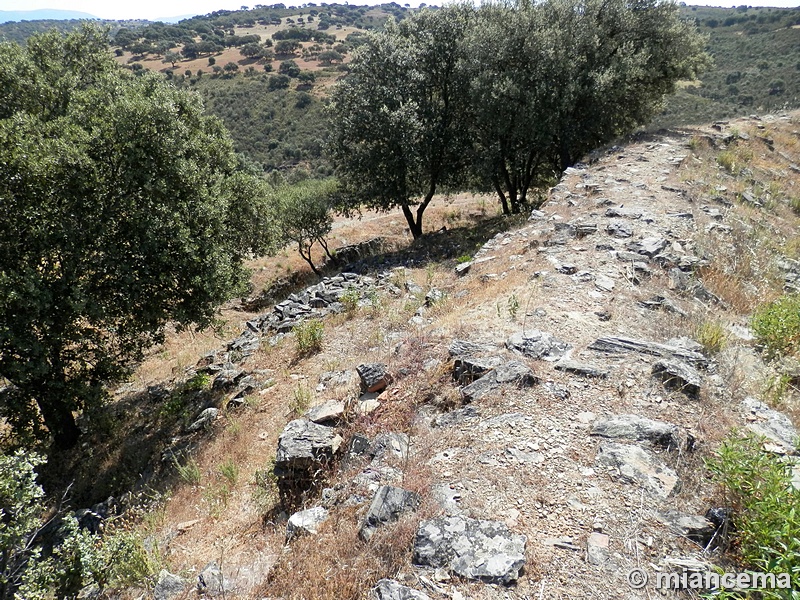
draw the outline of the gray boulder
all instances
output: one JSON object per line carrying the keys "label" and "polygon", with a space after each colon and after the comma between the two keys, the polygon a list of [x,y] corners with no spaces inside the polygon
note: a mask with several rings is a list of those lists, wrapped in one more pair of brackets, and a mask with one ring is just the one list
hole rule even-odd
{"label": "gray boulder", "polygon": [[210,597],[223,597],[232,591],[232,582],[228,581],[224,576],[221,569],[216,562],[210,562],[198,576],[197,587],[198,594]]}
{"label": "gray boulder", "polygon": [[153,591],[153,596],[155,600],[170,600],[183,593],[187,586],[187,582],[182,578],[163,569],[159,573],[157,581]]}
{"label": "gray boulder", "polygon": [[483,581],[489,583],[510,584],[517,580],[525,563],[526,536],[512,534],[503,522],[471,519],[463,516],[448,516],[433,519],[420,524],[415,538],[413,552],[413,562],[418,565],[447,569],[464,578]]}
{"label": "gray boulder", "polygon": [[689,349],[683,345],[670,345],[624,337],[604,337],[596,340],[589,345],[589,349],[602,352],[615,354],[627,352],[633,352],[672,359],[678,359],[697,367],[705,369],[708,365],[708,359],[702,354],[693,349]]}
{"label": "gray boulder", "polygon": [[742,403],[742,407],[748,414],[750,421],[747,426],[752,432],[766,439],[765,448],[775,453],[791,455],[798,453],[797,442],[800,435],[790,419],[784,414],[770,408],[765,404],[751,397],[747,397]]}
{"label": "gray boulder", "polygon": [[682,446],[682,442],[679,428],[675,425],[669,423],[658,421],[635,415],[623,414],[597,420],[592,424],[590,435],[613,439],[623,439],[635,441],[646,441],[668,449],[678,449]]}
{"label": "gray boulder", "polygon": [[310,466],[314,463],[325,461],[333,457],[338,450],[343,440],[333,428],[317,424],[305,419],[297,419],[288,423],[279,437],[278,448],[276,456],[276,471],[281,468],[290,468]]}
{"label": "gray boulder", "polygon": [[488,393],[506,384],[515,384],[519,387],[528,387],[537,383],[538,379],[534,373],[528,366],[516,361],[509,361],[486,374],[461,390],[462,398],[467,402],[479,399]]}
{"label": "gray boulder", "polygon": [[656,498],[665,499],[678,488],[679,480],[677,474],[671,469],[665,465],[652,453],[638,446],[607,442],[600,445],[595,461],[600,465],[611,467],[615,469],[621,480],[626,483],[639,485]]}
{"label": "gray boulder", "polygon": [[371,600],[430,600],[430,597],[423,593],[408,587],[402,585],[395,580],[385,579],[379,580],[376,586],[372,591],[370,596]]}
{"label": "gray boulder", "polygon": [[577,361],[567,360],[563,358],[554,364],[555,369],[591,378],[606,378],[608,375],[608,371],[592,364],[575,362]]}
{"label": "gray boulder", "polygon": [[562,358],[568,351],[572,349],[571,345],[554,337],[549,333],[538,331],[531,331],[529,332],[520,332],[512,335],[506,342],[507,348],[518,353],[531,358],[552,361]]}
{"label": "gray boulder", "polygon": [[388,485],[384,485],[378,489],[366,514],[358,534],[364,541],[368,541],[380,526],[397,521],[404,513],[415,510],[420,505],[420,498],[418,494],[401,488]]}
{"label": "gray boulder", "polygon": [[301,534],[316,534],[319,526],[327,520],[329,516],[328,510],[321,506],[317,506],[310,509],[299,511],[291,515],[288,520],[286,533],[287,541]]}
{"label": "gray boulder", "polygon": [[210,407],[203,410],[193,423],[187,427],[187,432],[196,432],[208,428],[218,416],[219,412],[217,408]]}
{"label": "gray boulder", "polygon": [[361,381],[363,391],[368,392],[379,392],[386,388],[388,384],[392,381],[392,376],[388,373],[386,364],[381,363],[360,364],[356,369]]}
{"label": "gray boulder", "polygon": [[680,360],[671,360],[665,359],[660,360],[653,364],[652,373],[661,379],[666,387],[681,391],[691,397],[696,397],[699,393],[702,383],[702,379],[698,371],[690,365]]}
{"label": "gray boulder", "polygon": [[334,400],[330,400],[322,404],[313,407],[306,412],[305,418],[317,424],[331,423],[340,420],[344,414],[345,410],[345,406],[344,402]]}

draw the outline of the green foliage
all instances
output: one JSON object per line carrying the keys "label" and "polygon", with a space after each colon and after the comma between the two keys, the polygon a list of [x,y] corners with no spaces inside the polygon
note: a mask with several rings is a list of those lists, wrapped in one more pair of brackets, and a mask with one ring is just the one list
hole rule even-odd
{"label": "green foliage", "polygon": [[520,305],[519,301],[516,295],[512,294],[508,299],[507,304],[507,308],[510,316],[512,320],[516,320]]}
{"label": "green foliage", "polygon": [[183,388],[187,391],[199,391],[207,389],[210,387],[212,381],[210,376],[205,373],[197,373],[184,384]]}
{"label": "green foliage", "polygon": [[294,390],[292,399],[289,407],[292,412],[298,416],[304,414],[310,407],[312,399],[312,394],[308,387],[302,384],[298,384]]}
{"label": "green foliage", "polygon": [[706,352],[710,354],[714,354],[720,352],[725,346],[727,342],[727,333],[720,323],[715,321],[704,321],[695,329],[695,338],[703,347]]}
{"label": "green foliage", "polygon": [[232,486],[236,485],[239,475],[239,467],[233,459],[227,459],[219,468],[219,472],[228,482]]}
{"label": "green foliage", "polygon": [[186,456],[181,460],[177,457],[173,457],[173,463],[181,480],[190,485],[197,485],[201,482],[202,476],[200,468],[196,460],[191,456]]}
{"label": "green foliage", "polygon": [[[349,63],[350,76],[339,81],[332,92],[329,108],[331,136],[328,149],[351,209],[354,205],[385,210],[401,206],[413,236],[422,235],[421,216],[437,189],[469,181],[477,189],[497,192],[505,212],[520,212],[532,187],[544,185],[590,151],[648,122],[679,79],[692,78],[706,63],[703,38],[678,17],[677,5],[651,0],[631,4],[625,0],[548,0],[538,3],[467,5],[449,5],[437,11],[422,11],[396,24],[389,22],[382,34],[368,35]],[[417,204],[416,217],[410,210]]]}
{"label": "green foliage", "polygon": [[[45,522],[42,502],[45,493],[36,482],[35,468],[45,462],[40,456],[19,451],[11,455],[0,455],[0,520],[3,524],[0,533],[0,600],[64,598],[74,598],[84,586],[95,584],[102,590],[108,587],[140,584],[154,573],[154,566],[139,537],[129,532],[119,531],[101,538],[79,529],[76,519],[59,512]],[[45,551],[45,538],[49,538],[50,543],[56,540],[52,550]]]}
{"label": "green foliage", "polygon": [[324,334],[324,325],[321,320],[311,319],[307,319],[293,327],[297,347],[299,354],[308,354],[320,351],[322,349],[322,345]]}
{"label": "green foliage", "polygon": [[134,75],[118,66],[109,54],[104,32],[88,25],[64,38],[55,32],[30,38],[26,49],[10,44],[0,44],[0,193],[4,211],[0,226],[0,375],[13,384],[5,393],[0,411],[19,435],[29,431],[43,436],[42,421],[60,447],[75,445],[79,434],[73,412],[102,402],[106,383],[125,379],[146,348],[163,339],[165,323],[172,321],[183,327],[211,324],[217,305],[243,290],[248,278],[241,259],[268,246],[266,236],[251,223],[240,230],[240,215],[266,212],[252,207],[266,198],[237,195],[259,189],[236,171],[236,157],[229,139],[219,120],[205,116],[197,97],[175,89],[153,74]]}
{"label": "green foliage", "polygon": [[[401,206],[414,238],[422,235],[422,217],[438,186],[454,183],[465,153],[468,131],[459,109],[468,97],[463,72],[457,69],[470,12],[466,7],[449,6],[437,11],[425,10],[399,23],[389,22],[385,31],[377,35],[368,35],[350,63],[350,76],[339,81],[332,92],[329,108],[331,136],[328,148],[351,208],[356,204],[383,210]],[[417,204],[416,217],[410,209]]]}
{"label": "green foliage", "polygon": [[782,296],[774,301],[760,305],[753,314],[751,325],[759,343],[763,344],[770,353],[787,355],[796,353],[800,347],[800,295],[796,294]]}
{"label": "green foliage", "polygon": [[337,182],[331,179],[326,180],[307,180],[291,185],[282,186],[275,191],[273,212],[284,242],[296,243],[299,253],[316,274],[320,274],[312,259],[312,250],[315,244],[319,243],[330,258],[325,236],[330,232],[332,225],[331,208],[334,203],[333,199],[337,192]]}
{"label": "green foliage", "polygon": [[339,301],[344,307],[347,314],[352,315],[357,310],[361,297],[361,296],[357,288],[349,288],[340,296]]}
{"label": "green foliage", "polygon": [[[791,588],[797,590],[800,586],[800,490],[792,486],[792,463],[762,450],[761,440],[754,437],[734,433],[724,441],[717,454],[707,465],[717,483],[723,487],[728,507],[734,510],[732,534],[742,565],[757,572],[790,574],[792,583]],[[759,590],[762,598],[778,599],[792,597],[779,590]],[[739,593],[722,592],[717,598],[740,598]]]}

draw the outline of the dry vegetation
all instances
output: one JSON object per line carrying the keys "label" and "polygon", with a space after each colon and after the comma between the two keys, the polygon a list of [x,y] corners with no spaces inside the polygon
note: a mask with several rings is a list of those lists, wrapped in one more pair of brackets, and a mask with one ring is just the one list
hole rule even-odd
{"label": "dry vegetation", "polygon": [[[538,273],[552,268],[534,226],[528,225],[524,236],[502,234],[495,242],[494,260],[474,265],[468,277],[457,278],[452,267],[499,231],[522,223],[501,219],[494,199],[461,195],[436,201],[426,214],[428,230],[449,229],[416,243],[409,238],[400,214],[366,214],[360,219],[338,219],[332,233],[331,248],[380,236],[386,238],[396,261],[413,256],[415,264],[395,271],[391,279],[403,294],[378,294],[370,304],[325,319],[321,349],[302,353],[292,335],[266,344],[246,365],[272,384],[249,397],[242,408],[222,411],[211,432],[200,434],[179,462],[189,475],[167,464],[160,477],[143,486],[141,498],[154,497],[131,526],[152,541],[154,574],[162,567],[189,577],[213,560],[235,577],[245,598],[363,598],[371,585],[381,577],[415,578],[407,566],[415,524],[436,512],[429,490],[440,479],[471,481],[480,475],[481,487],[463,490],[463,502],[482,514],[505,514],[504,499],[527,497],[532,511],[506,517],[530,536],[583,535],[581,528],[565,520],[564,497],[553,497],[548,476],[521,470],[512,478],[463,460],[443,466],[431,459],[452,445],[465,445],[440,429],[432,431],[422,415],[453,408],[461,402],[451,377],[446,348],[453,338],[501,340],[516,331],[543,327],[566,337],[589,339],[605,329],[591,314],[600,304],[576,292],[567,279],[555,286]],[[777,252],[796,259],[794,198],[800,195],[798,174],[789,166],[799,149],[795,122],[744,122],[725,126],[726,133],[737,128],[736,138],[722,148],[710,145],[705,131],[697,132],[689,143],[690,155],[677,172],[699,216],[702,205],[720,209],[732,231],[728,236],[696,236],[697,253],[712,258],[701,280],[724,304],[694,311],[689,319],[666,313],[642,323],[640,337],[661,340],[684,334],[699,340],[719,359],[717,375],[729,384],[733,398],[704,391],[696,403],[675,402],[643,374],[650,366],[637,358],[615,365],[613,378],[587,386],[548,370],[548,382],[566,387],[572,395],[569,406],[544,392],[502,394],[480,404],[486,416],[526,408],[545,424],[552,417],[590,409],[602,415],[620,405],[691,426],[701,452],[681,455],[673,460],[685,479],[677,501],[688,506],[709,501],[701,459],[737,420],[727,406],[747,393],[763,393],[770,373],[749,368],[755,354],[751,346],[731,337],[730,324],[745,324],[755,305],[781,294],[781,282],[773,263]],[[343,435],[407,432],[413,439],[412,457],[401,465],[403,487],[419,492],[426,501],[418,512],[363,543],[357,537],[361,508],[337,508],[318,534],[285,543],[285,518],[269,473],[281,428],[307,406],[331,399],[350,401],[357,395],[355,383],[316,391],[321,373],[351,369],[362,362],[385,362],[396,377],[376,412],[351,420]],[[77,485],[76,493],[89,495],[92,487],[115,490],[113,477],[142,462],[125,458],[133,445],[162,449],[190,414],[153,421],[152,413],[163,410],[164,401],[137,401],[131,389],[121,389],[109,429],[128,432],[132,444],[99,442],[83,470],[99,473],[92,481]],[[221,310],[218,332],[176,333],[142,365],[130,387],[139,389],[162,381],[173,388],[186,379],[184,372],[205,352],[236,336],[250,315],[233,304]],[[277,256],[253,262],[253,296],[287,273],[301,272],[297,286],[315,281],[298,255],[290,248]],[[535,595],[531,581],[567,592],[571,583],[558,579],[566,564],[548,548],[531,546],[530,568],[517,593]],[[620,332],[625,328],[632,304],[668,287],[668,276],[656,272],[644,286],[622,281],[606,307]],[[635,546],[639,535],[664,535],[646,519],[646,507],[631,506],[631,523],[608,523],[611,535]],[[430,322],[421,327],[408,322],[425,299],[406,292],[406,282],[443,291],[445,297],[423,315]],[[363,464],[331,466],[318,486],[344,490]],[[565,452],[568,459],[583,465],[593,450],[584,439]],[[565,221],[575,217],[575,209],[565,201],[547,209]],[[784,389],[781,406],[797,417],[797,399]],[[473,597],[487,597],[488,591],[463,584],[459,589]],[[764,208],[756,208],[741,198],[752,190]],[[143,437],[140,420],[159,425]],[[317,497],[306,497],[303,508],[318,504]],[[702,217],[697,229],[715,221]],[[174,409],[188,412],[191,402]],[[680,301],[689,310],[690,299]]]}

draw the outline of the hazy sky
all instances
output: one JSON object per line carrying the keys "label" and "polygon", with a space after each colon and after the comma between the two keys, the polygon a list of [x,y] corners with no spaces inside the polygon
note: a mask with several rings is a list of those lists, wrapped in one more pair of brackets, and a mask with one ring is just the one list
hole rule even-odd
{"label": "hazy sky", "polygon": [[[115,19],[133,18],[154,19],[186,15],[203,14],[222,9],[238,9],[243,5],[252,6],[258,3],[269,5],[279,0],[262,0],[250,4],[241,0],[134,0],[110,2],[106,0],[0,0],[0,10],[16,10],[53,9],[74,10],[89,13],[100,18]],[[800,5],[800,0],[752,0],[746,3],[750,6],[769,6],[792,7]],[[744,0],[701,0],[686,2],[690,4],[716,6],[733,6],[745,4]],[[376,4],[376,0],[349,0],[349,4]],[[410,3],[413,7],[425,0],[394,0],[401,4]],[[304,2],[282,0],[287,5],[298,5]],[[427,0],[428,4],[441,4],[438,0]],[[318,4],[323,0],[311,0]],[[328,0],[332,2],[345,0]]]}

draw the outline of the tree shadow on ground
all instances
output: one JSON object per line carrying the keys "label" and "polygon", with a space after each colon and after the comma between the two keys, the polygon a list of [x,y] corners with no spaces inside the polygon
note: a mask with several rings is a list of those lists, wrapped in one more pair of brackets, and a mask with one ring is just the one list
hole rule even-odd
{"label": "tree shadow on ground", "polygon": [[[187,433],[186,428],[206,407],[220,407],[224,400],[224,393],[209,389],[192,389],[183,384],[165,382],[159,385],[124,393],[117,392],[113,401],[98,409],[87,420],[91,428],[81,439],[81,446],[68,452],[51,453],[47,464],[42,467],[39,479],[50,497],[60,497],[69,487],[69,502],[73,508],[89,507],[112,496],[119,500],[129,494],[151,496],[167,491],[183,478],[177,465],[191,461],[190,455],[214,434],[210,430]],[[524,222],[523,214],[511,217],[501,216],[479,219],[475,223],[429,233],[405,246],[360,259],[343,267],[329,266],[322,271],[327,276],[346,271],[369,274],[397,267],[420,268],[449,261],[455,266],[461,258],[471,257],[492,237]],[[292,277],[288,286],[281,289],[283,298],[270,298],[276,303],[293,292],[314,284],[318,279],[310,274],[304,276]],[[264,306],[264,312],[271,310],[271,306]]]}

